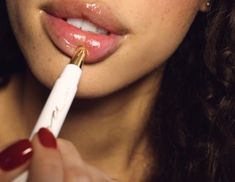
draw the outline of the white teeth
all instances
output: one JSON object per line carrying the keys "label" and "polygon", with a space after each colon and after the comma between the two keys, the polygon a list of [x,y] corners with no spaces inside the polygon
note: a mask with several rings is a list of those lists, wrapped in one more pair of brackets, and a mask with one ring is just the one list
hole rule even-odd
{"label": "white teeth", "polygon": [[67,19],[67,23],[72,25],[78,28],[79,28],[84,31],[91,32],[98,34],[102,34],[107,35],[108,33],[108,31],[102,28],[97,27],[96,25],[86,20],[82,19],[78,19],[70,18],[72,19]]}
{"label": "white teeth", "polygon": [[67,23],[72,25],[76,27],[81,29],[81,28],[83,24],[83,20],[81,19],[69,19],[68,18]]}

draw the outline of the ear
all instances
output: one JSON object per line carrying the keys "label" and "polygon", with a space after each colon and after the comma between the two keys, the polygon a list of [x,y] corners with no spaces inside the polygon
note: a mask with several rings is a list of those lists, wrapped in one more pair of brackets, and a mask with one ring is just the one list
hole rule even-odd
{"label": "ear", "polygon": [[202,0],[200,6],[200,8],[199,8],[201,12],[208,12],[210,10],[211,6],[211,1],[213,0]]}

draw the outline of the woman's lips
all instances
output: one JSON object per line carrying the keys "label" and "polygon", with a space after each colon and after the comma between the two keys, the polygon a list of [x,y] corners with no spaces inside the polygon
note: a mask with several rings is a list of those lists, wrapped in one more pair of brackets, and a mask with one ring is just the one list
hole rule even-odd
{"label": "woman's lips", "polygon": [[59,48],[62,52],[71,57],[74,55],[75,51],[78,46],[82,45],[88,50],[88,54],[85,63],[95,63],[100,61],[114,52],[119,47],[122,37],[121,35],[110,34],[108,35],[98,34],[84,31],[74,26],[69,24],[64,20],[60,18],[50,15],[44,12],[42,16],[43,25],[48,35],[57,48]]}

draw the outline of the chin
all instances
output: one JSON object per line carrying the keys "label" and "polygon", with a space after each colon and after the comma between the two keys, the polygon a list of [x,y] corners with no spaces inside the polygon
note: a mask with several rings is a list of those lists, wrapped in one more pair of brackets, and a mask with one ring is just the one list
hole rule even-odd
{"label": "chin", "polygon": [[77,98],[88,99],[94,99],[106,97],[115,94],[113,93],[117,93],[124,89],[122,86],[118,85],[119,86],[111,84],[113,83],[107,82],[107,81],[102,84],[98,83],[93,83],[85,82],[85,80],[81,80],[80,85],[79,83],[78,90],[76,96]]}

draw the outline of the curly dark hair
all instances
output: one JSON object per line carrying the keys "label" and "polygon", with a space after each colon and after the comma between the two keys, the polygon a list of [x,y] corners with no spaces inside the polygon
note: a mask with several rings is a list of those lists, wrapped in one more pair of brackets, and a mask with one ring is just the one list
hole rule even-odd
{"label": "curly dark hair", "polygon": [[[151,175],[147,181],[154,182],[230,182],[235,181],[235,4],[234,0],[213,0],[210,13],[199,13],[184,40],[173,56],[167,61],[159,93],[149,121],[147,124],[147,131],[149,138],[150,148],[152,152],[154,161],[151,167]],[[22,56],[16,43],[2,46],[0,42],[0,51],[17,50],[15,54],[7,54],[0,62],[0,76],[6,80],[13,73],[24,69],[25,64],[22,60]],[[6,22],[6,13],[4,1],[0,1],[0,23],[4,22],[5,26],[3,32],[9,43],[9,38],[15,43],[14,37],[11,32],[9,26],[9,22]],[[13,60],[17,59],[18,63],[17,67],[12,67],[9,63]],[[0,40],[5,40],[3,36]]]}
{"label": "curly dark hair", "polygon": [[161,88],[148,126],[149,138],[155,159],[157,162],[152,168],[153,173],[149,181],[156,182],[228,182],[235,181],[235,0],[214,0],[211,10],[208,14],[203,14],[199,13],[196,19],[184,41],[176,52],[167,63],[161,85]]}

